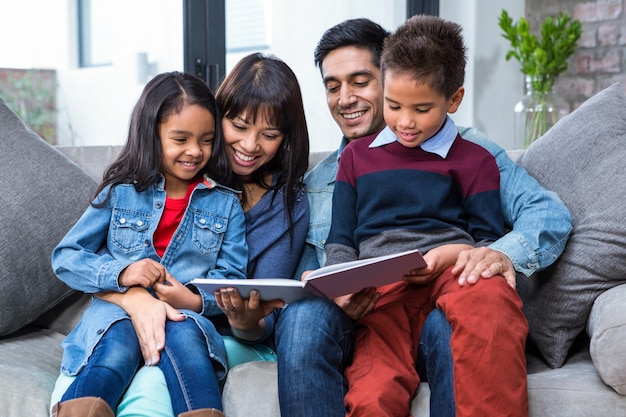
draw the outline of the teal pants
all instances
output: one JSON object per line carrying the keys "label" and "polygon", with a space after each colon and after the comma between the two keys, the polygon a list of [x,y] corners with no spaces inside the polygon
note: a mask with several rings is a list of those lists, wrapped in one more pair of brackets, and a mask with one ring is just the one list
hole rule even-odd
{"label": "teal pants", "polygon": [[[154,366],[150,367],[144,366],[137,372],[116,411],[116,417],[138,417],[142,416],[161,417],[174,417],[168,389],[164,376],[160,369]],[[246,362],[257,361],[276,361],[276,353],[264,345],[255,345],[243,344],[228,336],[223,336],[227,354],[228,369],[231,369],[235,366]],[[51,407],[59,401],[75,377],[61,374],[57,380],[51,398]]]}

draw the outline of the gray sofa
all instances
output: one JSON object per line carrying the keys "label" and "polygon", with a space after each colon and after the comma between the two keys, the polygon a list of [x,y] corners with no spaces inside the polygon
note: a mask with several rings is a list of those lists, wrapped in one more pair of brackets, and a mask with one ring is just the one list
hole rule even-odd
{"label": "gray sofa", "polygon": [[[530,326],[528,349],[528,384],[530,416],[621,416],[626,416],[626,224],[626,168],[626,100],[620,85],[616,84],[599,93],[561,121],[541,139],[517,157],[517,161],[549,189],[558,193],[571,211],[574,219],[574,229],[563,256],[548,270],[518,282]],[[53,149],[25,127],[0,100],[0,279],[3,285],[0,300],[0,417],[43,417],[48,415],[49,398],[59,371],[62,339],[78,320],[89,298],[68,289],[55,278],[50,269],[50,251],[86,207],[104,166],[119,150],[114,147],[74,147]],[[224,389],[225,414],[229,417],[250,416],[279,416],[275,363],[254,362],[241,365],[230,371]],[[423,382],[412,404],[413,416],[428,416],[429,387]],[[311,154],[313,163],[322,155]]]}

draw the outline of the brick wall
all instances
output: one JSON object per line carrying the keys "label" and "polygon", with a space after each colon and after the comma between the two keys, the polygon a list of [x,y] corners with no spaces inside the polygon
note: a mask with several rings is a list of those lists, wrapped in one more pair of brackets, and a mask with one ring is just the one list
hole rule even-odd
{"label": "brick wall", "polygon": [[531,29],[536,33],[542,22],[547,16],[555,16],[561,11],[566,11],[575,18],[580,20],[583,26],[583,33],[578,43],[578,49],[570,59],[568,69],[558,79],[555,88],[556,93],[565,99],[570,104],[570,111],[576,108],[585,100],[601,90],[616,82],[620,82],[626,91],[626,0],[608,0],[586,1],[560,0],[525,0],[526,16],[530,23]]}

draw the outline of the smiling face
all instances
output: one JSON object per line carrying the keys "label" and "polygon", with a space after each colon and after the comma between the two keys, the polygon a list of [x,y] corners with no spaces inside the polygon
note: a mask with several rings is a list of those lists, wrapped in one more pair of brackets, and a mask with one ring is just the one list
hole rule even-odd
{"label": "smiling face", "polygon": [[272,119],[263,114],[257,115],[255,122],[245,112],[233,118],[223,118],[222,124],[224,137],[233,172],[244,181],[256,171],[272,160],[276,154],[284,138],[283,132],[267,121]]}
{"label": "smiling face", "polygon": [[456,112],[462,100],[464,92],[463,87],[459,88],[449,99],[425,82],[419,82],[405,74],[397,74],[388,70],[385,74],[384,91],[384,118],[387,124],[402,144],[407,147],[417,147],[436,134],[444,124],[447,114]]}
{"label": "smiling face", "polygon": [[168,197],[177,198],[184,196],[190,183],[208,162],[211,156],[215,134],[215,118],[208,110],[201,106],[184,104],[180,112],[172,114],[159,126],[159,130],[162,153],[161,171],[165,178],[165,187]]}
{"label": "smiling face", "polygon": [[382,76],[379,68],[373,64],[371,52],[366,49],[353,46],[346,46],[331,51],[324,59],[321,65],[322,76],[326,91],[327,103],[332,116],[341,129],[344,136],[350,140],[376,133],[383,129],[385,125],[383,117],[383,99]]}

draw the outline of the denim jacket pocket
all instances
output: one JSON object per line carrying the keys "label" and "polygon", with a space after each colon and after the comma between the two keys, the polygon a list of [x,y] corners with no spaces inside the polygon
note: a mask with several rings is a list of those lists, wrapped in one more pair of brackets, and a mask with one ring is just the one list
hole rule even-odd
{"label": "denim jacket pocket", "polygon": [[193,241],[196,246],[204,253],[211,253],[219,250],[228,225],[228,221],[227,217],[221,216],[215,213],[202,211],[196,211],[194,214]]}
{"label": "denim jacket pocket", "polygon": [[150,213],[133,210],[116,208],[113,212],[111,238],[111,242],[124,252],[129,253],[142,249],[147,238],[147,234],[150,223]]}

